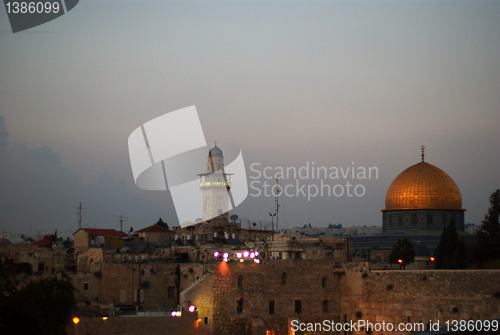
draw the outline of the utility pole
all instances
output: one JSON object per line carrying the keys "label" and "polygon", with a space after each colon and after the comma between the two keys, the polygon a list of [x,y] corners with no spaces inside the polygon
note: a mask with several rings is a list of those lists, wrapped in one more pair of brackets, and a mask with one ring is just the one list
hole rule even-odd
{"label": "utility pole", "polygon": [[118,217],[119,218],[120,226],[120,231],[123,232],[123,221],[125,221],[129,218],[127,217],[125,217],[121,215],[114,215],[114,217]]}
{"label": "utility pole", "polygon": [[79,215],[79,219],[78,224],[79,229],[81,229],[82,223],[82,216],[84,207],[83,209],[82,204],[80,201],[79,206],[79,207],[75,209],[79,209],[78,210],[77,214]]}
{"label": "utility pole", "polygon": [[276,200],[275,198],[276,209],[275,214],[276,212],[276,226],[278,234],[279,232],[279,227],[278,223],[279,219],[279,206],[280,208],[279,201],[279,195],[280,191],[279,184],[279,180],[277,177],[276,179],[277,186],[276,191]]}

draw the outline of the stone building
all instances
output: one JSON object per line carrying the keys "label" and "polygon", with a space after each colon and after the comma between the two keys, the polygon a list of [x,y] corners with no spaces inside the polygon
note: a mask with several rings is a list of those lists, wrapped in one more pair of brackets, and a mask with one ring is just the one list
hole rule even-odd
{"label": "stone building", "polygon": [[15,267],[16,273],[23,276],[38,275],[48,275],[53,274],[59,271],[70,271],[74,268],[76,268],[76,261],[72,253],[67,253],[68,249],[60,247],[52,248],[41,247],[31,244],[14,244],[4,245],[0,245],[0,259],[1,263],[10,265]]}
{"label": "stone building", "polygon": [[159,247],[170,247],[174,239],[174,232],[168,228],[157,224],[155,224],[139,230],[135,232],[138,236],[141,239],[152,245]]}
{"label": "stone building", "polygon": [[328,259],[337,262],[345,262],[350,260],[350,241],[346,239],[335,238],[331,237],[308,238],[293,237],[291,238],[281,237],[277,234],[274,241],[268,241],[262,249],[264,259]]}
{"label": "stone building", "polygon": [[117,231],[114,229],[86,228],[82,228],[73,233],[74,239],[74,245],[75,249],[84,249],[96,247],[99,248],[119,248],[124,246],[123,237],[127,237],[126,233]]}

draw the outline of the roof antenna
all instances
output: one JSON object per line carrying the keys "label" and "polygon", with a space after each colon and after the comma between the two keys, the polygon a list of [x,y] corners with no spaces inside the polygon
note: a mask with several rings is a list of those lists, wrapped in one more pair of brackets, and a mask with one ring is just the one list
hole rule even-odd
{"label": "roof antenna", "polygon": [[82,221],[83,208],[84,209],[86,209],[82,207],[82,203],[80,201],[79,206],[79,207],[75,209],[79,209],[78,210],[77,214],[79,215],[79,219],[78,224],[79,229],[81,229]]}
{"label": "roof antenna", "polygon": [[424,156],[425,156],[424,152],[425,146],[422,145],[421,148],[421,152],[422,150],[421,157],[423,163],[424,161]]}

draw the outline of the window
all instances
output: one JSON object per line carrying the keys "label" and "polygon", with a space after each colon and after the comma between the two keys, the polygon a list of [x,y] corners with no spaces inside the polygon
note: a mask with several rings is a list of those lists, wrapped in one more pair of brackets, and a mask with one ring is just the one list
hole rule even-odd
{"label": "window", "polygon": [[286,285],[287,281],[287,274],[288,273],[284,272],[281,277],[281,283],[282,285]]}
{"label": "window", "polygon": [[237,303],[237,313],[240,314],[243,312],[243,300],[241,299],[242,300],[238,300]]}
{"label": "window", "polygon": [[238,288],[242,288],[243,284],[243,277],[241,275],[238,277],[238,281],[237,284]]}
{"label": "window", "polygon": [[137,289],[135,290],[134,291],[134,303],[140,302],[144,302],[144,290],[142,289]]}
{"label": "window", "polygon": [[84,283],[83,288],[83,290],[88,290],[89,288],[89,287],[88,283]]}
{"label": "window", "polygon": [[127,301],[127,290],[125,289],[121,289],[120,292],[120,303],[126,303]]}
{"label": "window", "polygon": [[174,293],[175,287],[173,286],[168,286],[168,299],[173,299],[174,297]]}
{"label": "window", "polygon": [[300,314],[301,312],[301,300],[295,300],[295,313]]}
{"label": "window", "polygon": [[269,301],[269,314],[272,314],[270,315],[274,314],[275,302],[273,301]]}
{"label": "window", "polygon": [[326,287],[327,279],[328,278],[324,277],[322,279],[322,287],[325,288]]}
{"label": "window", "polygon": [[323,300],[323,312],[326,313],[328,312],[328,300]]}

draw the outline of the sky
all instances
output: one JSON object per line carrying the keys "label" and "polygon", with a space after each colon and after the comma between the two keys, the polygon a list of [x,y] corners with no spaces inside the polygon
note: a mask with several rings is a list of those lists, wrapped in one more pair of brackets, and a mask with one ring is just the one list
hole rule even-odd
{"label": "sky", "polygon": [[[4,6],[0,8],[0,210],[0,230],[10,233],[47,234],[58,230],[60,235],[71,235],[78,227],[77,207],[83,203],[83,227],[119,228],[118,215],[125,216],[124,229],[140,229],[155,223],[161,216],[171,227],[179,224],[169,192],[140,190],[134,183],[128,149],[128,136],[148,120],[195,104],[207,143],[228,143],[241,149],[249,182],[254,182],[245,201],[231,212],[243,218],[241,223],[269,221],[275,198],[259,194],[265,181],[275,181],[260,175],[280,167],[294,169],[309,166],[363,170],[376,167],[377,174],[367,178],[311,179],[281,178],[282,187],[290,185],[288,195],[280,195],[279,227],[289,228],[310,223],[319,227],[340,223],[344,226],[381,225],[385,194],[393,179],[406,168],[420,161],[421,145],[425,146],[425,160],[449,173],[461,191],[466,223],[480,223],[487,211],[489,195],[500,186],[500,112],[500,1],[211,1],[83,1],[61,17],[25,31],[12,33]],[[306,196],[299,186],[318,185],[323,181],[343,195]],[[348,196],[347,182],[357,187],[357,194]]]}

